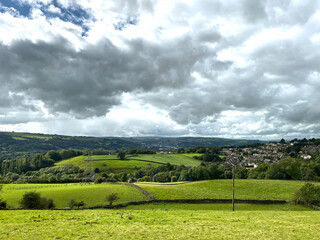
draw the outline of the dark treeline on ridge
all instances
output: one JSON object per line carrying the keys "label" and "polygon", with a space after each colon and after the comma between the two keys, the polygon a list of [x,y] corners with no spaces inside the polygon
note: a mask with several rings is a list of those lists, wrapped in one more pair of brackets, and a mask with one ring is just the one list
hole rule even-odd
{"label": "dark treeline on ridge", "polygon": [[258,143],[261,141],[253,140],[239,140],[216,138],[190,137],[126,137],[75,137],[58,135],[36,134],[12,132],[0,132],[0,161],[27,155],[30,157],[38,153],[51,150],[73,149],[86,150],[91,150],[102,149],[110,151],[137,149],[166,150],[181,148],[185,148],[197,146],[237,146]]}

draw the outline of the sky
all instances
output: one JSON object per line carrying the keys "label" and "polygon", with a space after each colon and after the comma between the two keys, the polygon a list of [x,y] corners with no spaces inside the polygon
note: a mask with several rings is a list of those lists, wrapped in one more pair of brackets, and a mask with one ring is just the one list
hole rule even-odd
{"label": "sky", "polygon": [[197,136],[269,140],[320,137],[320,0],[112,0],[0,0],[0,131],[12,131],[87,136],[119,136],[123,137],[142,136]]}

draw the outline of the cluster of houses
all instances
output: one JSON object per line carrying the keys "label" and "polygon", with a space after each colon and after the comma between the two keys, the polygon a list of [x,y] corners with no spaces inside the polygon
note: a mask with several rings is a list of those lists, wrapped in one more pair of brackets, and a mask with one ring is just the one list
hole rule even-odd
{"label": "cluster of houses", "polygon": [[[227,159],[231,159],[233,158],[238,160],[242,166],[252,167],[256,167],[262,163],[273,163],[285,158],[289,157],[288,153],[285,152],[287,148],[297,143],[291,142],[289,143],[269,143],[258,147],[252,148],[223,148],[221,152],[222,155],[226,156]],[[298,154],[299,158],[307,159],[311,159],[312,155],[320,152],[320,145],[307,145],[302,147]]]}

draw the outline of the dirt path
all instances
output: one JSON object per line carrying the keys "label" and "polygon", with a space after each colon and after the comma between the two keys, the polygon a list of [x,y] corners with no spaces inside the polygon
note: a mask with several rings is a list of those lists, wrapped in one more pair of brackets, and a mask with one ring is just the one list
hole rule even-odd
{"label": "dirt path", "polygon": [[138,190],[150,199],[150,200],[154,200],[154,196],[150,193],[144,189],[134,184],[130,183],[129,183],[126,185],[136,188]]}

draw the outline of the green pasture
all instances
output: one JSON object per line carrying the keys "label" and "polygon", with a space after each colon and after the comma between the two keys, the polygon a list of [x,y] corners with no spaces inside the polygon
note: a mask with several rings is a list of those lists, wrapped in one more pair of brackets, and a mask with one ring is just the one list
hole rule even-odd
{"label": "green pasture", "polygon": [[138,155],[129,155],[125,157],[129,159],[142,160],[151,161],[164,164],[169,163],[173,165],[177,165],[194,166],[199,166],[202,162],[193,158],[188,153],[187,155],[183,154],[140,154]]}
{"label": "green pasture", "polygon": [[175,239],[244,239],[248,240],[265,239],[319,239],[320,215],[318,211],[239,211],[233,212],[229,211],[195,210],[150,210],[92,210],[70,211],[28,211],[24,210],[18,211],[0,211],[0,239],[93,239]]}
{"label": "green pasture", "polygon": [[201,161],[194,159],[189,156],[178,154],[142,154],[138,155],[127,155],[125,160],[119,160],[116,155],[105,155],[83,156],[79,156],[69,159],[61,161],[56,163],[55,166],[58,167],[64,166],[70,164],[78,166],[82,169],[86,169],[88,164],[86,160],[93,160],[93,168],[99,168],[101,172],[114,173],[119,173],[124,172],[131,173],[136,171],[140,168],[145,167],[150,165],[155,167],[161,164],[165,164],[169,162],[170,164],[175,165],[196,166],[200,165]]}
{"label": "green pasture", "polygon": [[[150,204],[136,205],[130,205],[124,208],[127,210],[153,210],[157,209],[168,210],[204,210],[225,211],[232,211],[232,204],[222,203],[200,203],[202,204],[196,203],[148,203]],[[306,206],[295,204],[290,203],[282,204],[255,204],[235,203],[235,211],[315,211],[311,208]]]}
{"label": "green pasture", "polygon": [[131,173],[136,171],[140,168],[145,167],[150,165],[154,166],[158,166],[161,165],[156,163],[143,161],[124,159],[126,160],[120,160],[114,155],[102,155],[100,156],[92,156],[90,158],[86,157],[82,156],[75,157],[70,159],[61,161],[55,164],[56,167],[59,167],[64,166],[70,164],[77,166],[78,166],[82,169],[86,169],[86,167],[91,167],[91,166],[86,160],[90,159],[91,158],[93,161],[93,168],[99,168],[100,171],[110,173],[119,173],[124,172]]}
{"label": "green pasture", "polygon": [[189,157],[192,157],[197,156],[198,157],[203,155],[204,154],[196,153],[187,153],[183,154],[179,154],[181,155]]}
{"label": "green pasture", "polygon": [[[137,185],[143,188],[150,193],[157,199],[204,199],[208,198],[215,199],[232,199],[232,180],[216,180],[193,182],[188,182],[184,184],[177,184],[145,183],[137,183]],[[235,179],[235,198],[240,199],[273,200],[291,200],[293,193],[303,186],[306,182],[294,181],[270,180],[253,180]],[[314,184],[320,184],[319,182]]]}
{"label": "green pasture", "polygon": [[24,193],[28,192],[33,191],[41,193],[41,196],[53,199],[55,204],[57,208],[62,208],[68,206],[69,201],[72,199],[79,201],[83,200],[87,206],[107,205],[108,204],[105,200],[106,196],[111,193],[117,193],[120,198],[116,203],[123,203],[133,201],[137,201],[148,200],[148,198],[135,188],[129,186],[109,184],[100,184],[96,185],[92,184],[80,184],[13,184],[3,185],[1,197],[7,201],[8,206],[13,207],[18,207],[18,202],[22,197]]}
{"label": "green pasture", "polygon": [[17,140],[27,140],[31,138],[32,140],[32,138],[39,139],[48,140],[52,139],[52,136],[46,135],[35,134],[23,133],[12,133],[12,138],[16,139]]}

